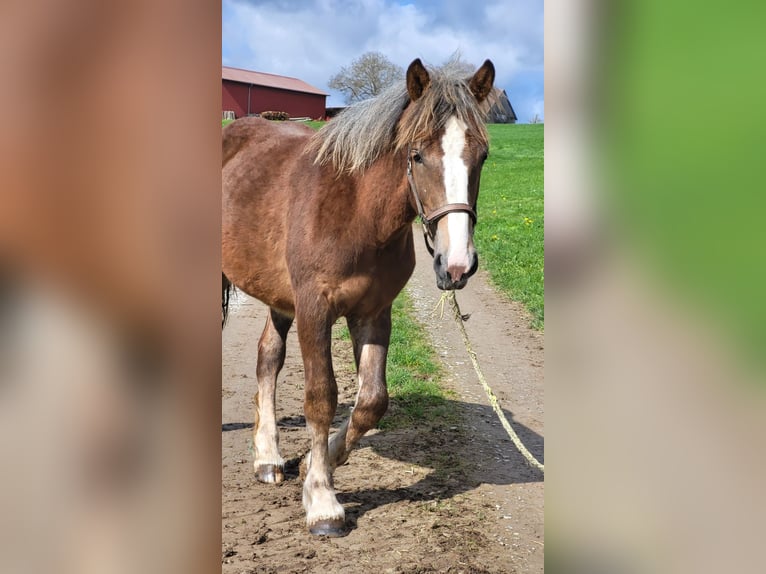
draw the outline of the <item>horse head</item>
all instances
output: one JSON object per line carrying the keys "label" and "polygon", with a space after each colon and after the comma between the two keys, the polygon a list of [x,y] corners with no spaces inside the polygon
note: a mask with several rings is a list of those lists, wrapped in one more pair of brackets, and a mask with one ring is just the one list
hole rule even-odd
{"label": "horse head", "polygon": [[477,111],[492,89],[495,73],[493,64],[488,60],[467,80],[434,87],[431,76],[420,60],[416,59],[407,67],[406,82],[410,103],[401,120],[409,124],[410,140],[407,145],[407,172],[414,206],[421,218],[426,236],[426,244],[433,256],[438,288],[443,290],[463,288],[478,268],[478,259],[473,241],[473,237],[481,170],[488,154],[488,140],[483,121]]}

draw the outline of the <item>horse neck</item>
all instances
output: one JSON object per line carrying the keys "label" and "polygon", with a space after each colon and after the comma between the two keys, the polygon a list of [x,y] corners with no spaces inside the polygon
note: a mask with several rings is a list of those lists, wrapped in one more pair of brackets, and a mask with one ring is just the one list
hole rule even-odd
{"label": "horse neck", "polygon": [[375,238],[378,243],[384,244],[401,235],[402,231],[409,228],[415,217],[416,213],[411,203],[409,186],[406,174],[406,152],[388,154],[380,158],[369,167],[358,177],[357,184],[358,199],[357,204],[358,216],[370,230],[374,230]]}

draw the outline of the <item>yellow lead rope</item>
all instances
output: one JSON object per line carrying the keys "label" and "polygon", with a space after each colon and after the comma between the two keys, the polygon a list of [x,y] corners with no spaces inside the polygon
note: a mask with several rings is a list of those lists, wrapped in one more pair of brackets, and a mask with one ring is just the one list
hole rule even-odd
{"label": "yellow lead rope", "polygon": [[476,373],[486,393],[492,407],[513,443],[530,465],[544,473],[544,465],[539,462],[524,445],[508,421],[499,405],[497,398],[488,384],[479,366],[476,354],[473,350],[471,345],[463,322],[469,317],[461,313],[454,290],[443,292],[435,310],[440,308],[440,316],[443,316],[444,306],[445,301],[449,301],[454,313],[454,317],[460,329],[466,349],[470,357]]}

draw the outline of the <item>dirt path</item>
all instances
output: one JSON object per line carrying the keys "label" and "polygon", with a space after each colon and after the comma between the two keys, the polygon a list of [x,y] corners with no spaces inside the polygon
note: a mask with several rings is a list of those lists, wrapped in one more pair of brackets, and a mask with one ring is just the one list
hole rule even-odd
{"label": "dirt path", "polygon": [[[424,423],[413,429],[374,431],[364,438],[346,465],[336,471],[335,484],[340,502],[344,505],[351,531],[346,538],[321,540],[310,537],[305,528],[297,466],[309,443],[302,415],[303,374],[295,329],[289,334],[287,360],[279,381],[277,414],[282,454],[288,460],[287,481],[277,486],[259,484],[254,480],[250,450],[257,341],[265,319],[264,306],[241,295],[223,335],[223,483],[222,560],[224,573],[279,572],[365,573],[392,572],[543,573],[543,477],[523,462],[494,415],[469,362],[458,331],[447,314],[441,319],[431,313],[439,297],[429,257],[418,241],[418,267],[407,288],[447,370],[445,384],[456,392],[455,406],[464,421],[462,427]],[[472,314],[466,326],[485,373],[519,435],[537,457],[543,457],[543,336],[527,328],[529,321],[523,309],[497,296],[480,272],[458,296],[463,312]],[[334,348],[340,407],[336,423],[345,417],[356,393],[349,343],[338,341]]]}

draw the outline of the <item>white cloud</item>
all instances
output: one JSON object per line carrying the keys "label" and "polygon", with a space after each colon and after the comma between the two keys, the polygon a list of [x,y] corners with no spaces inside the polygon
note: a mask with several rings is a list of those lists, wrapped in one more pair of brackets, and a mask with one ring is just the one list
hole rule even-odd
{"label": "white cloud", "polygon": [[483,4],[475,1],[450,2],[446,8],[434,0],[403,3],[388,0],[223,0],[223,64],[297,77],[331,94],[327,105],[341,105],[342,96],[326,87],[329,78],[359,55],[372,50],[379,51],[404,69],[416,56],[431,64],[440,64],[458,48],[464,59],[479,66],[486,58],[492,59],[497,71],[496,85],[506,89],[521,121],[526,121],[540,111],[529,95],[538,94],[537,101],[541,101],[543,89],[543,5],[541,1],[503,0]]}

